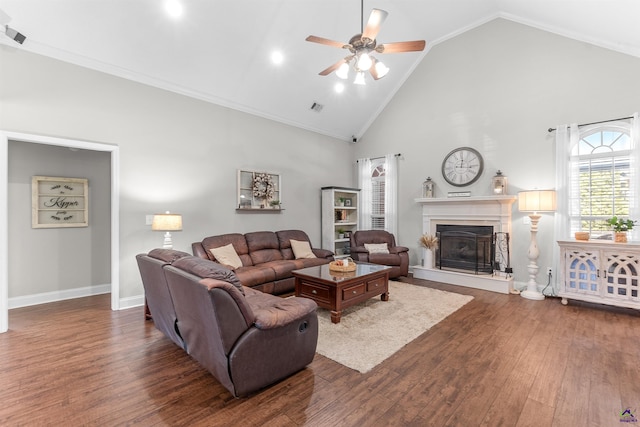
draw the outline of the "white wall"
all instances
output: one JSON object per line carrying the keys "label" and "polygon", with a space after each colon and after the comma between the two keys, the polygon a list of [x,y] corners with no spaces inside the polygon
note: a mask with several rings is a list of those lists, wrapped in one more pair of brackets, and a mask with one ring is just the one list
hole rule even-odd
{"label": "white wall", "polygon": [[[491,178],[499,168],[508,176],[510,195],[526,189],[554,188],[554,134],[546,132],[548,128],[563,123],[584,123],[628,116],[640,109],[640,59],[589,45],[509,21],[498,19],[434,47],[374,123],[356,145],[356,158],[402,152],[404,160],[400,162],[399,227],[399,243],[411,248],[412,263],[419,263],[417,240],[422,232],[421,209],[413,200],[421,195],[421,183],[430,175],[437,184],[437,196],[444,197],[448,191],[461,190],[446,184],[441,175],[441,164],[445,155],[455,147],[470,146],[479,150],[485,159],[485,170],[479,181],[467,188],[475,195],[488,195]],[[527,251],[530,239],[529,230],[515,204],[514,211],[512,264],[517,282],[527,282]],[[539,224],[540,272],[538,283],[545,283],[546,266],[552,266],[553,232],[553,216],[545,213]]]}
{"label": "white wall", "polygon": [[[110,153],[84,150],[71,151],[67,148],[21,142],[9,141],[8,195],[10,200],[8,216],[9,224],[9,297],[14,298],[48,292],[53,292],[110,284]],[[37,229],[31,227],[31,199],[32,193],[31,178],[35,175],[78,178],[87,178],[89,183],[89,227]],[[33,267],[37,259],[37,268]]]}
{"label": "white wall", "polygon": [[[154,232],[145,223],[145,215],[169,210],[183,215],[184,231],[173,234],[174,248],[191,252],[191,243],[213,234],[292,228],[305,229],[315,245],[320,245],[320,187],[331,185],[351,185],[351,144],[239,112],[8,47],[0,45],[0,129],[119,145],[120,151],[120,301],[141,301],[142,288],[134,255],[161,245],[163,234]],[[239,167],[281,173],[284,211],[278,214],[236,214],[236,171]]]}

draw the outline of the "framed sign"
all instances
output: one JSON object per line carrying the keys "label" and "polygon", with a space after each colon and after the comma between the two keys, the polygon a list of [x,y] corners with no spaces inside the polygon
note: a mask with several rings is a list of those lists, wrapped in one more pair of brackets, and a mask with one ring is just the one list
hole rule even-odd
{"label": "framed sign", "polygon": [[86,227],[88,226],[88,179],[75,178],[32,176],[32,228]]}

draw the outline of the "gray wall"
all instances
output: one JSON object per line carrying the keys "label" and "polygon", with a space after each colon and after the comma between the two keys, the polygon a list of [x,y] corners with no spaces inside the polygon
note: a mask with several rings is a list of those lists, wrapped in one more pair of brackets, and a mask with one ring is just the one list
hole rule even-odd
{"label": "gray wall", "polygon": [[[421,209],[413,200],[421,195],[421,183],[430,175],[437,184],[437,195],[445,198],[447,192],[461,189],[446,184],[440,173],[443,157],[454,147],[470,146],[479,150],[485,159],[485,170],[479,181],[467,188],[476,196],[488,195],[491,178],[499,168],[508,176],[510,195],[522,190],[555,188],[555,134],[546,132],[548,128],[563,123],[584,123],[628,116],[640,109],[640,59],[593,46],[502,19],[497,19],[434,47],[356,145],[356,156],[380,155],[390,152],[402,152],[404,160],[400,162],[399,227],[399,243],[411,248],[412,262],[419,263],[417,241],[422,230]],[[530,239],[529,229],[514,203],[513,244],[512,262],[516,281],[527,282],[527,252]],[[546,266],[552,266],[553,232],[553,214],[544,214],[539,224],[540,272],[538,283],[545,283]]]}
{"label": "gray wall", "polygon": [[[8,193],[10,202],[8,215],[9,225],[9,298],[106,284],[110,283],[110,153],[81,150],[73,151],[66,148],[21,142],[9,141]],[[89,183],[89,226],[78,228],[31,229],[31,178],[35,175],[77,178],[87,178]]]}
{"label": "gray wall", "polygon": [[[173,235],[176,248],[190,251],[190,243],[207,235],[232,231],[243,232],[263,229],[304,228],[317,245],[320,241],[320,186],[353,185],[354,159],[401,152],[398,241],[412,249],[412,262],[417,262],[417,240],[421,232],[420,208],[414,201],[427,174],[436,180],[440,196],[451,190],[440,177],[441,159],[453,148],[466,145],[480,149],[487,167],[480,181],[470,187],[474,195],[487,195],[491,177],[499,167],[509,178],[511,195],[522,189],[554,187],[554,142],[546,129],[559,123],[595,121],[628,115],[640,109],[639,59],[578,42],[515,23],[499,19],[433,47],[408,80],[357,144],[353,145],[257,117],[0,45],[0,129],[116,144],[120,147],[121,299],[141,296],[142,290],[134,255],[159,245],[163,238],[144,225],[144,215],[167,210],[184,214],[184,231]],[[236,170],[240,168],[272,171],[282,174],[284,211],[279,214],[238,214],[234,211]],[[517,281],[526,282],[526,253],[529,241],[529,227],[521,222],[523,215],[514,210],[513,262]],[[540,225],[541,268],[551,263],[552,217],[545,214]]]}
{"label": "gray wall", "polygon": [[[2,45],[0,49],[0,129],[11,131],[119,145],[120,151],[120,298],[124,306],[141,302],[142,286],[134,255],[162,245],[162,235],[145,225],[145,215],[168,210],[182,214],[184,231],[173,233],[174,248],[191,252],[190,244],[206,236],[223,233],[296,228],[306,230],[315,245],[320,245],[320,187],[332,185],[351,186],[351,163],[352,145],[335,139],[140,84]],[[285,210],[277,214],[236,214],[236,172],[239,168],[275,172],[282,176],[282,199]],[[103,241],[93,241],[92,245],[102,245]]]}

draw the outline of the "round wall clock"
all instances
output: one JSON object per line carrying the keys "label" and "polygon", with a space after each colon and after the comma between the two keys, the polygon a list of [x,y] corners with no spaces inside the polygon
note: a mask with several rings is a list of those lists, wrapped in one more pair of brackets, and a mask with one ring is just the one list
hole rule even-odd
{"label": "round wall clock", "polygon": [[461,147],[453,150],[445,157],[442,166],[442,174],[444,178],[449,184],[460,187],[469,185],[476,181],[481,176],[483,169],[483,159],[480,153],[475,149],[468,147]]}

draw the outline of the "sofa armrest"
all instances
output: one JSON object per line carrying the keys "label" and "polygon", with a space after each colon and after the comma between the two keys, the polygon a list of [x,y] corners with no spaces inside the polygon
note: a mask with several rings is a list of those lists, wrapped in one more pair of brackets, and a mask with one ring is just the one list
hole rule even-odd
{"label": "sofa armrest", "polygon": [[192,244],[192,251],[194,256],[204,259],[210,259],[204,247],[203,247],[201,242],[195,242],[193,243]]}
{"label": "sofa armrest", "polygon": [[334,254],[333,252],[329,250],[316,248],[312,248],[313,253],[319,258],[331,258],[335,255]]}
{"label": "sofa armrest", "polygon": [[404,252],[408,252],[409,250],[409,248],[402,246],[395,246],[389,248],[389,252],[392,254],[398,254]]}
{"label": "sofa armrest", "polygon": [[297,321],[316,311],[317,305],[313,300],[299,297],[290,297],[279,301],[272,305],[259,308],[253,310],[255,317],[255,325],[258,329],[265,330],[278,328]]}
{"label": "sofa armrest", "polygon": [[351,257],[354,261],[369,262],[369,253],[364,246],[352,246],[350,249],[350,253]]}

